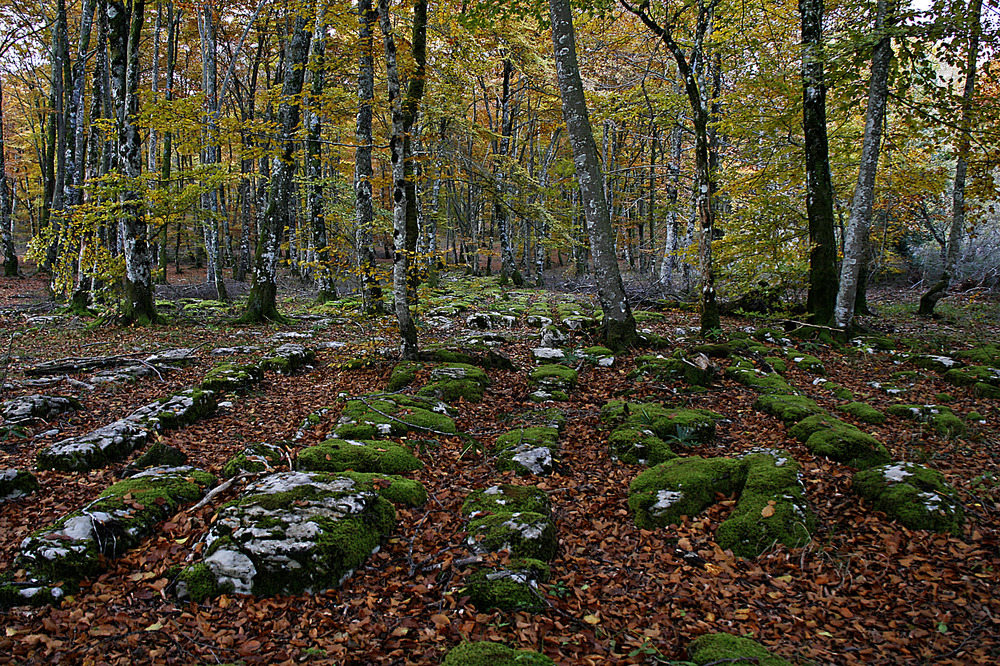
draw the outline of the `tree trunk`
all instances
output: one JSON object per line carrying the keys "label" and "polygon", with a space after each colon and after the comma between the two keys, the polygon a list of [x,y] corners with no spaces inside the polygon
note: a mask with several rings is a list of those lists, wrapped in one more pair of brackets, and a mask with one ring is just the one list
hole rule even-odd
{"label": "tree trunk", "polygon": [[374,78],[372,48],[373,27],[377,17],[372,8],[371,0],[359,0],[357,9],[361,52],[359,58],[358,91],[359,105],[356,123],[356,140],[354,185],[355,195],[355,212],[357,228],[356,240],[359,256],[359,269],[362,285],[363,300],[367,311],[371,314],[381,314],[383,310],[382,291],[378,285],[373,233],[372,176],[372,102],[374,95]]}
{"label": "tree trunk", "polygon": [[278,312],[276,304],[276,291],[277,269],[282,231],[288,219],[293,181],[295,142],[295,130],[300,118],[299,96],[302,90],[305,67],[308,57],[311,34],[307,29],[308,20],[302,15],[295,17],[292,35],[286,46],[287,50],[284,60],[285,71],[282,86],[282,96],[278,111],[278,143],[281,151],[274,161],[266,207],[262,216],[261,232],[258,240],[253,273],[253,283],[249,295],[247,309],[239,320],[244,323],[272,320],[283,321],[284,317]]}
{"label": "tree trunk", "polygon": [[558,82],[562,99],[562,108],[572,148],[582,203],[589,233],[591,250],[597,281],[599,298],[603,311],[602,340],[612,349],[635,345],[638,341],[634,319],[625,292],[614,249],[614,239],[597,149],[593,136],[578,64],[570,4],[568,0],[549,0]]}
{"label": "tree trunk", "polygon": [[[202,150],[202,164],[209,169],[212,176],[220,161],[219,106],[218,87],[217,44],[214,16],[214,5],[205,2],[198,10],[198,24],[202,61],[202,87],[205,98],[205,127],[203,135],[205,143]],[[221,301],[228,300],[220,257],[219,220],[220,216],[219,191],[216,185],[202,185],[206,188],[201,197],[202,220],[207,262],[206,281],[214,285],[217,299]]]}
{"label": "tree trunk", "polygon": [[805,145],[807,212],[809,222],[810,264],[807,307],[815,324],[828,325],[832,320],[837,294],[837,277],[836,268],[837,252],[833,203],[834,198],[830,170],[827,132],[823,37],[822,27],[824,0],[799,0],[802,41],[803,118]]}
{"label": "tree trunk", "polygon": [[417,207],[415,186],[412,178],[411,131],[415,124],[424,88],[424,72],[426,55],[427,0],[415,0],[412,37],[413,57],[416,67],[409,81],[405,97],[401,97],[395,45],[388,10],[388,0],[379,0],[379,18],[384,41],[389,100],[392,113],[392,132],[390,143],[392,168],[393,230],[394,249],[393,270],[393,286],[394,306],[401,338],[401,355],[404,360],[416,360],[418,355],[417,332],[410,311],[409,293],[411,286],[410,266],[417,241]]}
{"label": "tree trunk", "polygon": [[513,66],[509,58],[503,61],[502,88],[498,106],[500,131],[500,141],[494,143],[497,164],[495,168],[496,191],[494,199],[494,215],[501,248],[501,268],[500,283],[505,286],[510,279],[516,286],[522,286],[524,281],[514,264],[509,225],[507,205],[505,198],[505,161],[509,155],[513,122],[510,87]]}
{"label": "tree trunk", "polygon": [[887,30],[894,22],[894,0],[879,0],[875,30],[881,35],[872,54],[872,68],[860,167],[851,207],[846,233],[844,254],[834,316],[834,325],[846,330],[853,320],[858,278],[864,263],[865,242],[872,212],[875,182],[888,89],[888,76],[893,53],[890,35]]}
{"label": "tree trunk", "polygon": [[12,210],[13,212],[13,193],[6,174],[4,135],[3,100],[3,81],[0,77],[0,235],[2,239],[4,262],[4,277],[18,277],[18,259],[14,243]]}
{"label": "tree trunk", "polygon": [[[173,85],[176,66],[176,58],[179,26],[182,11],[175,14],[173,2],[169,2],[167,6],[167,56],[165,82],[165,98],[168,102],[173,100]],[[162,158],[159,170],[160,176],[158,187],[162,189],[170,189],[172,141],[173,136],[171,130],[165,130],[163,136]],[[161,233],[160,250],[156,282],[166,285],[167,259],[168,225],[165,219]]]}
{"label": "tree trunk", "polygon": [[965,192],[967,177],[968,162],[971,148],[972,117],[978,56],[981,34],[981,14],[982,0],[973,0],[969,8],[970,31],[962,106],[952,198],[952,217],[948,240],[943,273],[940,279],[920,299],[918,314],[924,316],[932,316],[937,302],[945,295],[953,277],[965,228]]}
{"label": "tree trunk", "polygon": [[312,236],[311,243],[314,253],[315,268],[313,273],[317,290],[316,302],[323,303],[337,298],[333,277],[325,211],[321,136],[322,132],[321,103],[324,85],[326,30],[325,4],[321,3],[317,14],[312,46],[312,65],[308,73],[312,76],[306,126],[307,131],[306,148],[308,205]]}

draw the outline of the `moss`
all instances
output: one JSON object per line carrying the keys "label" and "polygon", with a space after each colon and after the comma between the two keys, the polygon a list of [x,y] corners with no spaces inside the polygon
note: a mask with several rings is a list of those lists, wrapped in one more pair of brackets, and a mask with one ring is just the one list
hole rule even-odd
{"label": "moss", "polygon": [[520,571],[513,569],[480,569],[469,576],[464,591],[474,606],[481,611],[492,609],[508,611],[542,612],[547,608],[547,604],[537,588],[537,583],[531,576],[530,571]]}
{"label": "moss", "polygon": [[789,385],[781,376],[774,374],[765,374],[753,369],[729,367],[726,372],[729,377],[738,383],[760,392],[764,393],[787,394],[797,394],[800,392]]}
{"label": "moss", "polygon": [[397,475],[346,471],[339,474],[352,479],[363,489],[376,491],[385,499],[393,504],[398,504],[413,507],[419,507],[425,504],[428,497],[426,489],[420,482]]}
{"label": "moss", "polygon": [[259,367],[253,364],[240,364],[226,363],[214,367],[206,375],[200,384],[201,388],[221,393],[242,391],[250,388],[259,382],[263,375]]}
{"label": "moss", "polygon": [[721,633],[703,635],[689,644],[688,651],[691,661],[698,666],[707,666],[708,664],[737,663],[741,661],[759,666],[792,666],[791,662],[775,656],[760,644],[748,638]]}
{"label": "moss", "polygon": [[387,390],[394,392],[412,384],[416,377],[417,372],[423,368],[423,363],[404,361],[395,366],[392,371],[387,386]]}
{"label": "moss", "polygon": [[475,381],[467,379],[444,379],[427,384],[418,391],[418,395],[432,397],[451,403],[461,400],[469,402],[480,402],[483,398],[483,385]]}
{"label": "moss", "polygon": [[1000,386],[996,386],[985,382],[976,382],[973,386],[973,392],[976,396],[991,399],[1000,399]]}
{"label": "moss", "polygon": [[694,516],[715,502],[715,492],[730,494],[741,488],[745,480],[745,469],[739,460],[724,458],[684,457],[664,462],[641,473],[630,484],[629,504],[638,526],[647,529],[679,523],[681,516]]}
{"label": "moss", "polygon": [[371,439],[383,436],[402,436],[412,431],[419,432],[435,431],[453,434],[458,431],[452,418],[446,414],[430,411],[439,407],[437,401],[409,396],[397,396],[373,395],[354,400],[349,400],[344,407],[339,424],[335,430],[335,436],[344,439]]}
{"label": "moss", "polygon": [[610,401],[602,408],[601,417],[604,422],[611,423],[622,421],[627,425],[640,430],[648,429],[657,437],[664,440],[674,440],[684,443],[708,443],[714,438],[716,421],[722,419],[722,415],[708,410],[676,408],[669,408],[657,403],[627,403],[619,401]]}
{"label": "moss", "polygon": [[539,389],[535,391],[528,396],[531,401],[537,403],[541,403],[550,401],[567,402],[570,400],[569,395],[566,391],[555,389]]}
{"label": "moss", "polygon": [[922,529],[960,535],[964,521],[964,513],[956,490],[948,484],[939,472],[913,463],[893,463],[857,472],[851,484],[854,492],[871,502],[874,508],[885,512],[889,517],[897,520],[910,529]]}
{"label": "moss", "polygon": [[677,457],[677,455],[667,443],[648,430],[627,426],[623,426],[614,430],[609,437],[609,452],[612,458],[626,463],[655,465]]}
{"label": "moss", "polygon": [[980,383],[984,383],[990,385],[1000,385],[1000,371],[986,366],[972,366],[964,368],[958,368],[947,371],[944,375],[944,379],[949,382],[958,386],[972,386]]}
{"label": "moss", "polygon": [[566,416],[559,408],[554,408],[532,409],[523,411],[512,415],[509,420],[522,423],[527,426],[542,426],[552,428],[556,428],[560,433],[564,429],[566,422]]}
{"label": "moss", "polygon": [[852,391],[841,385],[834,382],[824,382],[822,385],[823,388],[833,394],[838,400],[854,401],[855,397]]}
{"label": "moss", "polygon": [[148,468],[160,466],[177,467],[183,465],[187,462],[187,455],[175,447],[157,441],[125,468],[126,476]]}
{"label": "moss", "polygon": [[732,351],[731,346],[726,343],[709,343],[697,345],[692,348],[692,352],[703,354],[711,358],[728,358]]}
{"label": "moss", "polygon": [[512,370],[516,368],[510,358],[501,353],[486,347],[476,351],[447,348],[435,348],[430,345],[420,352],[420,359],[427,362],[460,363],[477,366],[482,368]]}
{"label": "moss", "polygon": [[814,356],[806,354],[795,354],[792,359],[800,370],[814,374],[825,374],[825,368],[821,360]]}
{"label": "moss", "polygon": [[713,373],[711,368],[704,369],[691,362],[686,361],[681,351],[677,350],[672,357],[645,355],[636,358],[636,369],[629,374],[630,378],[643,377],[653,381],[664,382],[683,379],[692,386],[707,386],[711,384]]}
{"label": "moss", "polygon": [[551,519],[541,513],[527,512],[504,513],[475,518],[468,523],[469,544],[479,551],[492,552],[509,550],[513,556],[537,559],[548,561],[555,557],[557,546],[555,527]]}
{"label": "moss", "polygon": [[840,422],[830,427],[815,431],[805,441],[805,445],[813,454],[825,456],[833,460],[858,468],[863,469],[888,462],[890,457],[885,447],[872,436],[847,423]]}
{"label": "moss", "polygon": [[223,594],[232,592],[232,585],[220,585],[215,576],[205,563],[199,562],[183,570],[178,576],[178,582],[183,584],[186,589],[186,596],[196,603],[200,603],[206,599]]}
{"label": "moss", "polygon": [[558,439],[559,433],[556,428],[544,426],[517,428],[501,435],[496,439],[496,450],[502,450],[512,448],[522,444],[528,444],[534,446],[555,446]]}
{"label": "moss", "polygon": [[377,441],[361,441],[337,439],[331,439],[314,446],[305,448],[298,453],[295,466],[297,470],[312,471],[339,472],[350,470],[369,473],[399,474],[419,469],[424,465],[410,451],[400,445]]}
{"label": "moss", "polygon": [[0,470],[0,503],[29,495],[37,491],[40,485],[36,478],[31,472],[24,470],[9,469],[7,470]]}
{"label": "moss", "polygon": [[765,394],[758,397],[754,404],[755,408],[779,418],[787,424],[796,423],[807,417],[826,412],[817,403],[809,398],[799,395]]}
{"label": "moss", "polygon": [[886,417],[884,413],[864,402],[852,402],[837,408],[862,422],[870,424],[881,424],[886,421]]}
{"label": "moss", "polygon": [[450,651],[445,657],[442,666],[554,666],[555,662],[540,653],[524,650],[516,650],[497,643],[485,642],[476,642],[472,643],[461,643]]}
{"label": "moss", "polygon": [[547,493],[537,487],[511,484],[502,484],[482,490],[475,491],[468,496],[462,506],[461,511],[464,516],[471,517],[486,514],[506,514],[524,512],[539,514],[547,517],[551,517],[551,504]]}
{"label": "moss", "polygon": [[1000,345],[996,344],[987,344],[973,349],[960,351],[955,354],[956,358],[979,365],[989,365],[1000,366]]}
{"label": "moss", "polygon": [[830,428],[843,427],[853,428],[854,427],[829,414],[817,414],[803,419],[788,429],[789,434],[800,441],[805,442],[810,436],[816,432]]}
{"label": "moss", "polygon": [[935,394],[935,400],[938,402],[953,402],[955,398],[951,394],[942,392]]}
{"label": "moss", "polygon": [[282,374],[289,375],[315,360],[315,351],[296,344],[285,344],[273,351],[271,355],[261,359],[258,366],[262,371],[276,371]]}
{"label": "moss", "polygon": [[529,377],[531,381],[542,386],[547,387],[572,388],[576,385],[578,377],[576,370],[560,364],[546,364],[536,368],[530,373]]}
{"label": "moss", "polygon": [[245,472],[254,473],[264,472],[282,464],[285,460],[283,451],[280,447],[264,443],[257,443],[247,447],[227,460],[222,469],[222,477],[231,478]]}
{"label": "moss", "polygon": [[770,365],[774,372],[783,375],[787,372],[787,363],[785,359],[773,356],[767,356],[764,360],[769,365]]}

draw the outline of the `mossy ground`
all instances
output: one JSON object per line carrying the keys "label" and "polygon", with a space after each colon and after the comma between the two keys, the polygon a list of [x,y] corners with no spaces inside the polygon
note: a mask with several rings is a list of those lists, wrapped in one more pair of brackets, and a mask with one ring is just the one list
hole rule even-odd
{"label": "mossy ground", "polygon": [[763,394],[758,397],[754,404],[755,408],[779,418],[787,424],[796,423],[807,417],[826,412],[816,402],[809,398],[799,395],[771,394]]}
{"label": "mossy ground", "polygon": [[791,662],[774,655],[761,645],[752,639],[723,633],[706,634],[691,642],[688,647],[688,653],[692,662],[698,666],[703,666],[723,664],[754,664],[758,666],[792,666]]}
{"label": "mossy ground", "polygon": [[498,643],[486,642],[476,642],[472,643],[462,643],[450,650],[442,662],[442,666],[555,666],[555,662],[544,655],[530,650],[517,650]]}

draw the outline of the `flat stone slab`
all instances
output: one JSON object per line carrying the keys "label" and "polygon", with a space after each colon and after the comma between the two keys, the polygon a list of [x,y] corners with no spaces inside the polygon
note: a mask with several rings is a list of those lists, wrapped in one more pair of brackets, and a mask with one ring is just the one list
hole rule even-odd
{"label": "flat stone slab", "polygon": [[157,431],[179,428],[190,424],[214,412],[217,405],[214,391],[197,388],[190,388],[149,404],[132,413],[125,420],[136,423],[145,428]]}
{"label": "flat stone slab", "polygon": [[177,587],[178,596],[198,600],[224,593],[261,595],[312,593],[338,586],[375,551],[395,524],[395,514],[392,505],[373,490],[345,475],[295,471],[272,474],[252,483],[238,499],[220,509],[205,540],[202,560],[181,572]]}
{"label": "flat stone slab", "polygon": [[135,422],[123,418],[81,436],[62,440],[40,450],[35,461],[40,469],[54,469],[64,471],[87,471],[125,458],[134,451],[147,443],[151,436],[151,430]]}
{"label": "flat stone slab", "polygon": [[33,394],[12,399],[4,402],[0,414],[7,421],[19,421],[34,418],[47,420],[64,413],[82,408],[80,403],[74,398]]}
{"label": "flat stone slab", "polygon": [[0,504],[22,498],[31,494],[37,490],[39,486],[38,482],[34,475],[25,470],[13,469],[0,469]]}
{"label": "flat stone slab", "polygon": [[91,377],[91,381],[96,384],[133,381],[153,374],[158,370],[161,374],[169,370],[166,367],[156,368],[146,365],[138,365],[138,364],[102,370],[96,373]]}
{"label": "flat stone slab", "polygon": [[227,363],[213,367],[205,376],[200,384],[200,388],[221,393],[247,390],[257,384],[263,377],[263,371],[255,364],[241,364]]}
{"label": "flat stone slab", "polygon": [[73,591],[81,580],[95,576],[105,570],[107,561],[135,547],[155,532],[157,524],[175,513],[180,504],[197,500],[215,480],[210,474],[191,466],[151,468],[110,486],[94,501],[77,511],[69,514],[23,540],[10,572],[0,578],[0,607],[52,602]]}

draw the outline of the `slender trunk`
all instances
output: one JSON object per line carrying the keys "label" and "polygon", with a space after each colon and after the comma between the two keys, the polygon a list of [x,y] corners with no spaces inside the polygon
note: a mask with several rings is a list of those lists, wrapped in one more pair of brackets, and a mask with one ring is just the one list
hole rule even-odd
{"label": "slender trunk", "polygon": [[509,58],[503,61],[502,90],[498,105],[500,130],[500,141],[494,143],[497,164],[495,168],[496,192],[494,200],[494,215],[501,248],[501,270],[500,283],[505,285],[509,279],[517,286],[523,285],[523,278],[514,265],[505,195],[505,170],[504,161],[509,157],[513,120],[510,87],[513,66]]}
{"label": "slender trunk", "polygon": [[[212,176],[220,161],[219,128],[220,109],[217,86],[218,78],[216,29],[214,19],[214,6],[207,2],[198,10],[198,24],[202,61],[202,89],[205,97],[204,140],[201,161]],[[214,285],[217,299],[221,301],[228,300],[220,258],[219,222],[220,218],[219,191],[216,185],[203,185],[205,189],[201,197],[202,221],[207,262],[206,281]]]}
{"label": "slender trunk", "polygon": [[324,88],[324,77],[326,36],[325,5],[321,3],[317,13],[312,49],[313,62],[309,72],[312,78],[308,110],[306,147],[308,204],[312,235],[311,242],[315,255],[316,267],[314,273],[317,290],[317,302],[321,303],[337,298],[336,289],[333,277],[325,211],[322,166],[322,152],[321,135],[322,131],[321,100]]}
{"label": "slender trunk", "polygon": [[355,194],[355,212],[357,228],[356,242],[358,250],[363,299],[367,311],[372,314],[381,314],[383,309],[382,292],[378,284],[373,235],[372,174],[372,102],[374,94],[373,47],[373,27],[377,17],[370,0],[359,0],[357,9],[361,53],[359,57],[358,92],[359,105],[356,123],[356,140],[354,186]]}
{"label": "slender trunk", "polygon": [[965,228],[965,193],[967,178],[968,162],[971,149],[971,134],[977,63],[981,34],[981,18],[982,0],[973,0],[969,9],[970,34],[966,65],[965,82],[962,100],[962,112],[952,196],[952,216],[942,277],[921,298],[917,314],[924,316],[933,315],[936,304],[946,293],[953,277]]}
{"label": "slender trunk", "polygon": [[13,230],[13,191],[6,174],[4,133],[3,98],[3,81],[0,77],[0,235],[2,239],[4,262],[4,277],[18,277],[18,259],[15,248]]}
{"label": "slender trunk", "polygon": [[583,209],[588,228],[600,303],[603,310],[602,338],[607,345],[613,348],[631,346],[638,342],[635,323],[625,291],[614,250],[614,239],[597,149],[593,136],[578,64],[570,4],[568,0],[549,0],[558,83],[562,99],[562,108],[572,148]]}
{"label": "slender trunk", "polygon": [[[167,56],[165,80],[165,100],[169,102],[173,100],[173,88],[179,27],[182,11],[175,12],[173,2],[168,2],[167,9]],[[165,130],[163,136],[162,157],[159,170],[160,174],[158,188],[162,190],[172,188],[170,181],[171,175],[172,143],[173,133],[169,130]],[[156,279],[157,283],[166,284],[168,231],[168,218],[165,217],[161,231],[160,250]]]}
{"label": "slender trunk", "polygon": [[894,0],[879,0],[875,29],[880,36],[872,54],[872,68],[860,167],[852,202],[845,240],[845,246],[833,323],[839,328],[847,329],[853,320],[858,278],[864,262],[865,243],[873,206],[875,179],[877,170],[888,89],[888,76],[893,53],[891,38],[888,29],[894,22]]}

